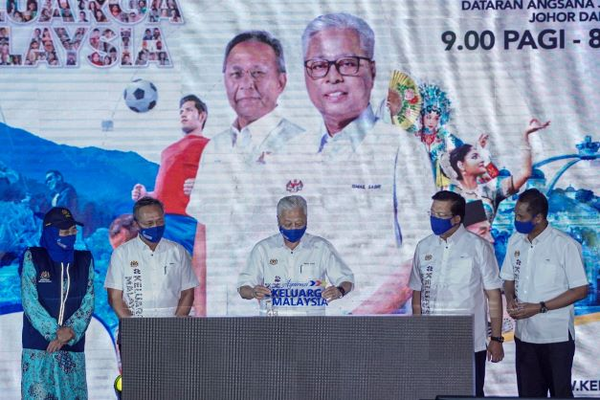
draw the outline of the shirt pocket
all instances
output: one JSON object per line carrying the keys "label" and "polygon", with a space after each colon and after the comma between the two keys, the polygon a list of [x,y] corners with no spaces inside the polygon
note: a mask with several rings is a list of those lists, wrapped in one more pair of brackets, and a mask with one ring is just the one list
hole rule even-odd
{"label": "shirt pocket", "polygon": [[550,260],[546,259],[539,263],[536,268],[535,285],[543,291],[547,290],[547,291],[551,292],[559,288],[563,289],[565,276],[564,271],[560,265]]}
{"label": "shirt pocket", "polygon": [[325,278],[324,274],[322,272],[318,266],[316,262],[307,261],[309,262],[300,262],[298,266],[299,280],[306,281],[317,280],[321,280]]}
{"label": "shirt pocket", "polygon": [[474,262],[472,258],[464,257],[466,258],[460,258],[456,260],[451,261],[450,267],[446,273],[446,281],[450,284],[454,286],[459,285],[464,286],[469,284],[472,275]]}
{"label": "shirt pocket", "polygon": [[181,279],[182,275],[182,267],[176,263],[172,262],[165,263],[158,274],[160,281],[161,293],[157,294],[160,298],[172,298],[179,299],[182,285]]}

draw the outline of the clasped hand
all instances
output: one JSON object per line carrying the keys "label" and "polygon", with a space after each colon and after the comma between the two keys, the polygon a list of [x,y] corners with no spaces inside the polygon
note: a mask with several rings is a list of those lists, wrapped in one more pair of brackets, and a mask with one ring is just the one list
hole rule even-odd
{"label": "clasped hand", "polygon": [[539,303],[524,303],[519,302],[515,299],[507,303],[507,311],[510,316],[516,320],[529,318],[539,313],[540,311],[540,307]]}
{"label": "clasped hand", "polygon": [[47,348],[47,352],[51,353],[59,350],[68,342],[72,339],[75,335],[71,327],[60,327],[56,333],[56,339],[52,340],[49,344]]}

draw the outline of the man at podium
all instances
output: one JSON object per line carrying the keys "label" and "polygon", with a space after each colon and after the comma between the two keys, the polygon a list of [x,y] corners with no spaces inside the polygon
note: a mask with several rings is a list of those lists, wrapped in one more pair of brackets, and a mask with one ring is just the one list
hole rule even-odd
{"label": "man at podium", "polygon": [[238,291],[241,297],[248,300],[257,299],[260,306],[260,314],[269,316],[278,315],[324,315],[328,303],[342,298],[352,290],[354,282],[354,275],[330,242],[318,236],[306,233],[307,223],[307,202],[302,196],[293,195],[282,198],[277,204],[277,217],[280,233],[271,236],[257,243],[252,250],[247,263],[238,277]]}

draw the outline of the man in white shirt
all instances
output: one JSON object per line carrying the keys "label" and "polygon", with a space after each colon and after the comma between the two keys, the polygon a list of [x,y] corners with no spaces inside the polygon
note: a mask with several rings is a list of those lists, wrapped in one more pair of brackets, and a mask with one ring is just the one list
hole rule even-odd
{"label": "man in white shirt", "polygon": [[349,263],[356,276],[358,290],[351,296],[353,313],[362,314],[390,313],[399,310],[411,296],[407,286],[410,273],[410,262],[417,240],[427,233],[420,220],[427,210],[430,197],[435,191],[432,173],[427,154],[417,138],[376,118],[369,104],[376,74],[376,63],[374,58],[375,40],[374,32],[364,20],[348,13],[334,13],[319,16],[308,24],[302,36],[306,88],[311,101],[324,120],[322,126],[301,139],[304,146],[296,145],[298,138],[290,148],[315,154],[316,163],[294,163],[295,169],[286,175],[294,181],[302,183],[302,194],[311,203],[311,226],[330,240]]}
{"label": "man in white shirt", "polygon": [[126,242],[115,249],[112,255],[105,282],[109,303],[119,318],[134,317],[159,317],[188,316],[193,302],[194,289],[199,283],[192,269],[190,256],[181,245],[163,238],[165,226],[163,205],[159,200],[149,197],[143,197],[135,203],[133,213],[136,223],[140,228],[138,237]]}
{"label": "man in white shirt", "polygon": [[[503,360],[502,316],[501,281],[493,248],[490,243],[465,229],[462,224],[464,218],[466,202],[460,195],[449,191],[440,191],[434,195],[430,213],[430,223],[433,234],[420,241],[415,251],[410,286],[413,291],[412,307],[414,315],[474,315],[475,393],[477,397],[484,397],[485,366],[486,358],[494,363]],[[491,325],[491,341],[487,344],[487,316],[486,303],[489,309]]]}
{"label": "man in white shirt", "polygon": [[574,312],[573,304],[587,296],[588,286],[580,244],[566,234],[548,225],[548,202],[545,196],[536,189],[528,189],[520,195],[515,208],[515,232],[509,240],[501,274],[504,284],[508,312],[516,321],[515,337],[516,349],[516,369],[519,397],[547,397],[549,390],[551,397],[572,398],[571,371],[575,349]]}
{"label": "man in white shirt", "polygon": [[282,198],[277,205],[277,218],[280,233],[269,237],[256,244],[251,253],[246,266],[238,277],[238,291],[241,297],[248,300],[257,299],[261,304],[261,313],[284,315],[315,315],[324,314],[327,303],[341,298],[352,290],[354,281],[352,272],[329,242],[323,238],[305,233],[307,226],[307,202],[300,196],[295,195]]}
{"label": "man in white shirt", "polygon": [[[230,278],[235,276],[252,245],[256,242],[243,235],[241,242],[232,236],[246,232],[248,227],[253,225],[255,210],[243,202],[246,191],[241,188],[250,178],[260,175],[259,171],[269,157],[284,150],[288,141],[303,133],[304,129],[284,118],[277,111],[277,101],[287,84],[287,77],[283,49],[279,40],[266,31],[246,31],[235,36],[226,47],[223,68],[225,87],[230,105],[237,115],[231,127],[213,137],[204,150],[187,209],[187,213],[206,226],[206,250],[197,238],[194,249],[194,255],[206,251],[206,271],[198,271],[199,276],[206,275],[208,293],[200,293],[211,299],[206,312],[211,315],[222,315],[237,310],[243,314],[242,305],[236,304],[230,307],[229,285],[234,283]],[[250,196],[260,190],[253,186]],[[228,266],[232,273],[221,274]]]}

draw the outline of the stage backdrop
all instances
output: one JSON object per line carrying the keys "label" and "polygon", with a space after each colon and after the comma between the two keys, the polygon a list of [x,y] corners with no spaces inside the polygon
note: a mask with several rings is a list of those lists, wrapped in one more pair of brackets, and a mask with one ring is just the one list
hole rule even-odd
{"label": "stage backdrop", "polygon": [[[278,232],[275,209],[278,198],[295,193],[308,198],[308,232],[330,240],[355,273],[356,291],[327,307],[329,315],[410,313],[410,292],[406,285],[415,243],[430,233],[426,213],[436,187],[460,191],[472,203],[470,229],[493,241],[500,264],[512,229],[515,193],[533,186],[543,191],[550,199],[550,222],[582,244],[590,290],[587,298],[576,304],[577,349],[573,381],[576,396],[599,396],[599,265],[598,167],[600,3],[592,0],[488,1],[305,1],[65,0],[10,0],[0,3],[0,337],[2,360],[0,386],[10,398],[19,398],[20,323],[22,312],[17,264],[23,250],[39,242],[41,215],[53,205],[68,206],[85,225],[76,244],[93,252],[96,272],[96,309],[88,343],[88,377],[91,398],[110,398],[118,366],[113,344],[118,320],[108,306],[103,284],[113,246],[136,234],[131,222],[132,198],[145,189],[167,204],[167,235],[194,250],[194,267],[203,284],[196,293],[196,316],[258,315],[258,304],[240,299],[236,291],[238,274],[255,242]],[[241,163],[232,162],[225,153],[201,161],[194,182],[191,198],[183,193],[182,171],[195,170],[198,156],[168,158],[163,150],[183,137],[179,113],[179,99],[193,93],[208,105],[208,117],[203,134],[209,139],[229,129],[239,115],[277,104],[269,119],[250,128],[256,141],[272,128],[289,141],[259,144]],[[237,71],[222,70],[226,44],[241,31],[265,30],[282,43],[285,66],[279,65],[277,87],[264,87],[264,70],[273,57]],[[309,22],[321,14],[344,12],[362,18],[374,32],[374,55],[345,30],[345,39],[320,48],[302,45],[302,35]],[[506,360],[487,369],[486,388],[488,395],[515,395],[513,321],[504,319]],[[328,152],[336,143],[322,141],[328,115],[361,105],[361,128],[348,133],[353,139],[367,133],[361,147],[351,140],[337,143],[339,152]],[[306,58],[340,59],[354,54],[370,59],[330,65],[329,81],[313,79],[304,72]],[[451,154],[470,143],[477,163],[467,186]],[[231,83],[236,75],[256,96],[242,105]],[[299,284],[274,276],[265,284],[285,288]],[[352,62],[358,62],[360,79],[339,74],[341,68],[353,68]]]}

